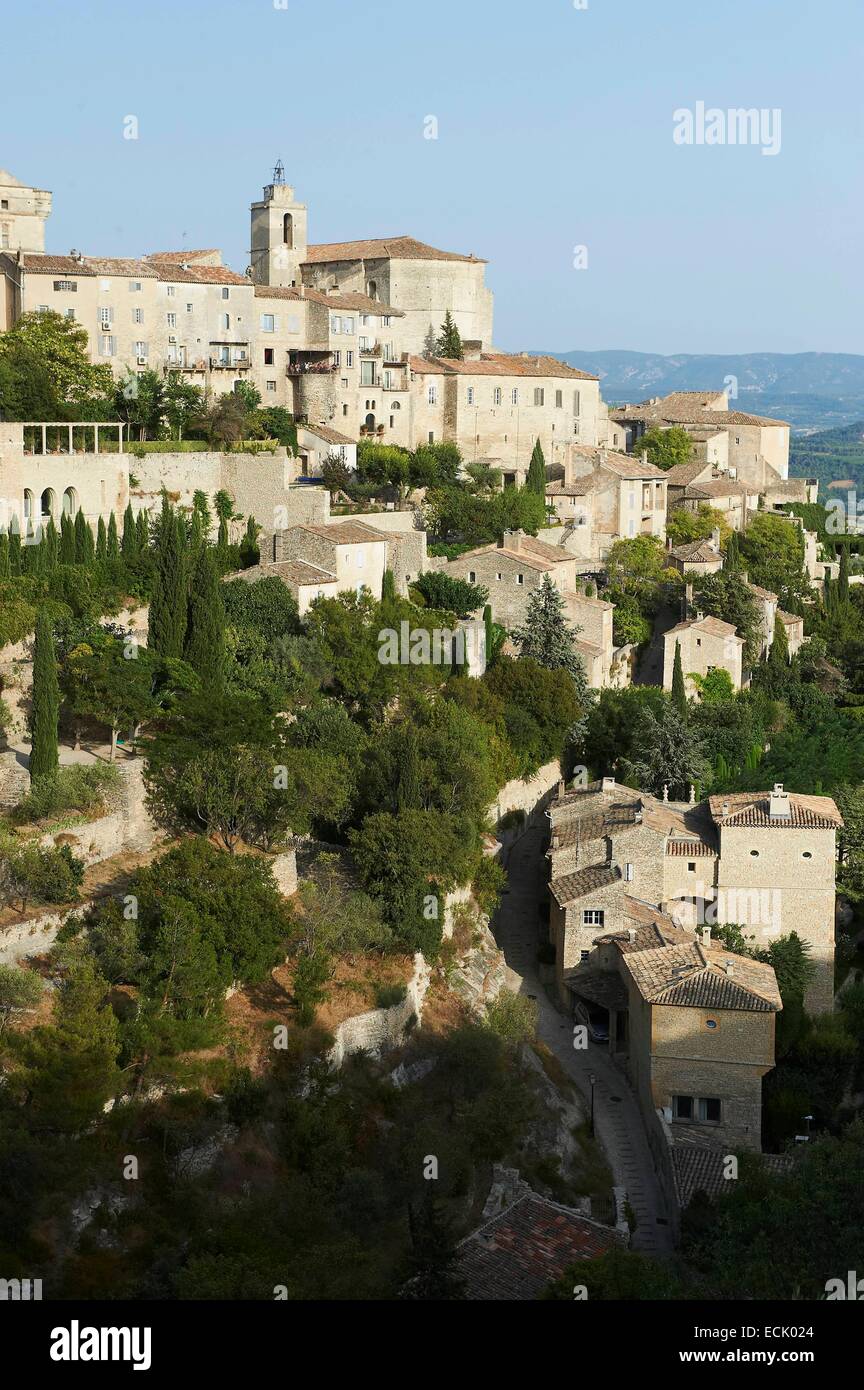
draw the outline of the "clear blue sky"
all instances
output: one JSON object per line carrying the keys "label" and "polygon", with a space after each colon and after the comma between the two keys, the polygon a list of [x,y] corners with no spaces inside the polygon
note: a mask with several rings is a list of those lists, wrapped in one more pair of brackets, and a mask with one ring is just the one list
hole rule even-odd
{"label": "clear blue sky", "polygon": [[[628,348],[657,352],[863,351],[862,299],[864,3],[855,0],[589,0],[585,11],[563,0],[289,0],[282,10],[271,0],[47,0],[6,9],[3,20],[4,81],[0,88],[0,167],[55,194],[47,249],[114,255],[217,244],[234,269],[247,265],[249,202],[259,195],[278,155],[310,212],[311,241],[409,233],[444,248],[484,255],[496,300],[496,341],[503,348]],[[772,159],[753,147],[677,146],[673,141],[673,112],[701,101],[710,107],[782,108],[782,150]],[[126,115],[139,118],[140,139],[121,138]],[[588,247],[588,270],[573,269],[575,244]],[[423,140],[423,121],[438,118],[439,140]]]}

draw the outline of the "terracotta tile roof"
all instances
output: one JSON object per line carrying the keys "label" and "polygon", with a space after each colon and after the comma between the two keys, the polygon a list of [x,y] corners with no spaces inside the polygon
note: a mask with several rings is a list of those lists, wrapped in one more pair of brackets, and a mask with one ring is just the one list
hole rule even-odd
{"label": "terracotta tile roof", "polygon": [[373,542],[386,542],[387,535],[359,521],[351,520],[343,520],[329,524],[302,524],[293,529],[303,530],[314,534],[335,544],[363,544]]}
{"label": "terracotta tile roof", "polygon": [[753,594],[757,597],[768,602],[777,603],[778,597],[776,594],[760,586],[748,582],[748,587]]}
{"label": "terracotta tile roof", "polygon": [[221,254],[218,248],[200,249],[149,253],[148,259],[153,261],[181,263],[195,261],[202,258]]}
{"label": "terracotta tile roof", "polygon": [[659,1005],[762,1012],[776,1012],[783,1007],[772,966],[691,938],[688,942],[625,954],[624,964],[638,990],[647,1002]]}
{"label": "terracotta tile roof", "polygon": [[487,264],[483,259],[474,256],[442,251],[409,236],[402,235],[391,238],[378,238],[308,246],[306,263],[311,264],[364,259],[389,259],[455,261],[478,264]]}
{"label": "terracotta tile roof", "polygon": [[[683,1211],[697,1192],[704,1192],[708,1197],[715,1198],[728,1191],[730,1185],[726,1175],[729,1144],[714,1146],[706,1143],[704,1131],[700,1127],[683,1125],[676,1122],[672,1127],[672,1143],[670,1150],[678,1207]],[[759,1162],[772,1177],[782,1177],[790,1172],[796,1160],[795,1153],[769,1154],[749,1155],[751,1162]]]}
{"label": "terracotta tile roof", "polygon": [[799,615],[791,614],[778,608],[776,615],[785,626],[803,626],[804,619]]}
{"label": "terracotta tile roof", "polygon": [[25,272],[39,274],[61,274],[65,277],[70,276],[93,276],[96,272],[83,262],[68,256],[25,254],[22,259]]}
{"label": "terracotta tile roof", "polygon": [[710,615],[699,619],[695,619],[683,621],[667,631],[664,635],[664,639],[676,633],[696,629],[709,635],[737,641],[743,645],[744,640],[737,635],[734,625]]}
{"label": "terracotta tile roof", "polygon": [[675,559],[695,563],[715,563],[722,558],[720,551],[716,549],[710,540],[702,539],[681,545],[673,548],[670,553]]}
{"label": "terracotta tile roof", "polygon": [[530,1192],[467,1237],[457,1246],[457,1273],[463,1284],[464,1298],[473,1301],[513,1301],[538,1299],[550,1283],[561,1277],[570,1266],[579,1261],[591,1259],[626,1244],[625,1238],[612,1228],[602,1226],[568,1208]]}
{"label": "terracotta tile roof", "polygon": [[665,852],[667,856],[686,858],[708,857],[717,858],[717,851],[711,844],[704,840],[687,840],[675,838],[671,838],[667,841]]}
{"label": "terracotta tile roof", "polygon": [[628,993],[616,970],[592,970],[583,965],[564,972],[563,979],[572,992],[606,1009],[622,1010],[628,1006]]}
{"label": "terracotta tile roof", "polygon": [[155,258],[151,258],[159,280],[180,283],[196,283],[238,285],[251,286],[251,282],[246,276],[240,275],[223,266],[214,266],[192,263],[185,269],[178,263],[171,261],[158,262]]}
{"label": "terracotta tile roof", "polygon": [[289,582],[297,585],[320,584],[332,584],[337,582],[336,575],[302,559],[278,562],[274,564],[262,567],[262,577],[266,577],[272,574],[284,579]]}
{"label": "terracotta tile roof", "polygon": [[613,883],[621,878],[621,872],[617,865],[599,864],[564,875],[550,883],[550,890],[559,906],[564,907],[589,893]]}
{"label": "terracotta tile roof", "polygon": [[255,285],[255,297],[270,299],[282,299],[297,302],[309,302],[326,305],[330,308],[353,311],[357,313],[381,317],[405,317],[404,311],[359,293],[327,293],[306,287],[276,287]]}
{"label": "terracotta tile roof", "polygon": [[791,814],[787,816],[771,818],[769,813],[771,792],[765,791],[718,794],[708,798],[711,814],[716,824],[723,826],[830,829],[842,828],[843,820],[835,803],[831,797],[788,793],[788,802]]}
{"label": "terracotta tile roof", "polygon": [[325,424],[306,424],[299,427],[329,443],[338,444],[354,444],[356,441]]}
{"label": "terracotta tile roof", "polygon": [[685,498],[698,496],[707,499],[729,497],[744,497],[757,494],[759,489],[749,489],[743,484],[731,479],[725,480],[715,480],[689,485],[685,488]]}
{"label": "terracotta tile roof", "polygon": [[[739,411],[710,409],[695,399],[701,393],[674,393],[664,398],[653,399],[637,404],[629,404],[610,412],[610,418],[617,422],[639,421],[704,425],[724,429],[730,425],[789,426],[788,422]],[[706,399],[703,392],[700,398]]]}
{"label": "terracotta tile roof", "polygon": [[499,376],[504,377],[547,378],[598,381],[597,377],[573,368],[551,357],[541,357],[518,354],[484,353],[478,358],[458,359],[410,357],[409,364],[413,373],[425,375]]}
{"label": "terracotta tile roof", "polygon": [[520,537],[519,548],[506,544],[506,535],[504,545],[490,544],[465,552],[458,557],[461,562],[482,555],[496,554],[525,563],[531,568],[546,571],[552,570],[556,565],[573,561],[574,557],[571,553],[548,544],[528,535],[524,535]]}
{"label": "terracotta tile roof", "polygon": [[643,479],[666,480],[667,474],[661,469],[647,461],[642,461],[641,457],[610,451],[605,451],[601,457],[601,467],[627,480],[631,479],[635,480]]}
{"label": "terracotta tile roof", "polygon": [[701,474],[709,469],[710,465],[704,461],[694,461],[673,466],[666,473],[667,480],[670,486],[685,486],[695,481]]}

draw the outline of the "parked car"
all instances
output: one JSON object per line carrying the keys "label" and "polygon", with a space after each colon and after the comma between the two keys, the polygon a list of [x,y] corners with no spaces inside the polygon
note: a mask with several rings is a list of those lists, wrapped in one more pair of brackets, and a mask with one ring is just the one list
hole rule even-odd
{"label": "parked car", "polygon": [[600,1007],[585,1001],[578,1001],[573,1013],[576,1019],[587,1027],[589,1039],[596,1043],[609,1043],[609,1031],[608,1012]]}

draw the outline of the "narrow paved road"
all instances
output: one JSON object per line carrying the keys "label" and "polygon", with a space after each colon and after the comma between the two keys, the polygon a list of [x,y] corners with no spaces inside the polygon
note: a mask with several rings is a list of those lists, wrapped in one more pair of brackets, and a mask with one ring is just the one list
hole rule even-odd
{"label": "narrow paved road", "polygon": [[608,1056],[608,1048],[589,1043],[587,1050],[573,1049],[572,1021],[551,1002],[537,974],[538,906],[545,892],[544,834],[539,830],[530,830],[514,845],[508,867],[510,892],[505,893],[495,923],[495,934],[508,965],[508,986],[515,992],[536,997],[539,1008],[538,1036],[559,1059],[585,1099],[587,1111],[590,1106],[590,1074],[595,1074],[595,1132],[606,1154],[616,1185],[625,1188],[638,1222],[632,1241],[633,1248],[652,1254],[666,1254],[673,1248],[664,1199],[659,1187],[640,1112],[626,1078]]}

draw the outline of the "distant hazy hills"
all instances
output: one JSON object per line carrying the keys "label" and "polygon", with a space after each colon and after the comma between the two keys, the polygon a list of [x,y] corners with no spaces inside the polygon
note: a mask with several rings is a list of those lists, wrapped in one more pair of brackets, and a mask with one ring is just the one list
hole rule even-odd
{"label": "distant hazy hills", "polygon": [[864,418],[864,355],[808,352],[799,354],[763,353],[732,355],[681,354],[672,356],[621,350],[589,352],[575,351],[551,353],[575,367],[600,376],[604,400],[611,403],[633,402],[677,390],[723,389],[726,377],[737,377],[738,397],[734,404],[740,409],[788,420],[798,434],[848,425]]}
{"label": "distant hazy hills", "polygon": [[829,492],[830,484],[849,480],[859,495],[864,495],[864,421],[860,420],[854,424],[808,435],[793,438],[790,453],[790,475],[819,478],[819,500],[824,502],[833,495],[843,495],[844,490]]}

